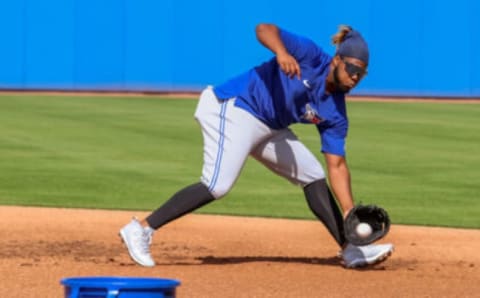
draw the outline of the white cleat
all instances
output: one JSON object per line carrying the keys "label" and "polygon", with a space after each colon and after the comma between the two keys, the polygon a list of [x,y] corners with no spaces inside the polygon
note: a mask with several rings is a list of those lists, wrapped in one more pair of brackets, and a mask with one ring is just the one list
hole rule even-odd
{"label": "white cleat", "polygon": [[345,267],[350,268],[357,268],[379,263],[387,259],[392,253],[394,249],[393,244],[374,244],[362,246],[356,246],[349,243],[341,253]]}
{"label": "white cleat", "polygon": [[142,266],[149,267],[155,266],[155,263],[151,256],[150,251],[150,246],[152,239],[153,233],[153,229],[148,229],[144,228],[136,218],[133,218],[131,222],[126,225],[120,230],[119,234],[128,250],[130,257],[137,263]]}

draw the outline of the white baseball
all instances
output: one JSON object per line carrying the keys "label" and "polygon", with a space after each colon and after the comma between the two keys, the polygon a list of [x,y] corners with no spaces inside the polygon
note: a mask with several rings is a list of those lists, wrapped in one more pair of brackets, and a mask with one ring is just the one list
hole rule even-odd
{"label": "white baseball", "polygon": [[372,229],[370,225],[367,223],[359,223],[356,227],[356,231],[359,236],[363,238],[367,237],[372,233]]}

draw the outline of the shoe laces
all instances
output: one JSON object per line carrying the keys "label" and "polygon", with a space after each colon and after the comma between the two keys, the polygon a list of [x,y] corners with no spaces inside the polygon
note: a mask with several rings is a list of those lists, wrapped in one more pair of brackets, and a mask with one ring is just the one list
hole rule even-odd
{"label": "shoe laces", "polygon": [[143,231],[136,236],[139,237],[135,240],[137,240],[138,247],[142,253],[146,254],[150,254],[150,250],[149,247],[151,243],[152,239],[151,235],[144,231]]}
{"label": "shoe laces", "polygon": [[150,251],[149,246],[151,246],[153,233],[148,231],[143,228],[140,228],[134,232],[133,235],[134,236],[132,240],[137,244],[135,245],[140,252],[146,254],[150,254]]}
{"label": "shoe laces", "polygon": [[144,234],[143,232],[144,236],[142,236],[148,240],[146,242],[149,244],[147,245],[151,245],[153,236],[153,230],[144,229]]}

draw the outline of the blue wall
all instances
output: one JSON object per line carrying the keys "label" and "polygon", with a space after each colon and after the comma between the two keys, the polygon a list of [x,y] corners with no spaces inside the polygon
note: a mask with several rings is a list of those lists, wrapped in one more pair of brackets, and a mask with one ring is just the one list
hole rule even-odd
{"label": "blue wall", "polygon": [[291,31],[308,36],[324,47],[327,52],[333,53],[334,49],[330,44],[330,36],[335,33],[339,24],[349,24],[360,30],[369,42],[371,51],[371,61],[369,74],[356,90],[354,94],[479,97],[480,93],[480,36],[477,31],[480,26],[480,2],[472,0],[445,1],[421,0],[386,1],[382,0],[346,0],[341,2],[312,0],[293,1],[255,0],[234,1],[220,0],[32,0],[0,1],[0,88],[90,90],[149,90],[153,91],[198,90],[207,84],[216,84],[271,57],[271,53],[255,41],[254,26],[260,22],[273,22]]}

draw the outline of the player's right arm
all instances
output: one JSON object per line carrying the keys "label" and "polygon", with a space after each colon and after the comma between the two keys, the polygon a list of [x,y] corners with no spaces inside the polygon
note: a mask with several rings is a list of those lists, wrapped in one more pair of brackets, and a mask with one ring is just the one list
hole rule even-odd
{"label": "player's right arm", "polygon": [[337,155],[334,154],[324,153],[325,158],[326,162],[329,179],[330,184],[334,194],[340,204],[345,218],[348,213],[354,206],[354,201],[352,193],[351,180],[350,172],[347,164],[346,157]]}
{"label": "player's right arm", "polygon": [[261,44],[272,51],[276,56],[277,62],[284,73],[291,78],[296,76],[300,79],[301,74],[300,67],[296,59],[289,53],[282,40],[279,28],[275,25],[271,24],[260,24],[256,26],[256,34],[257,38]]}

